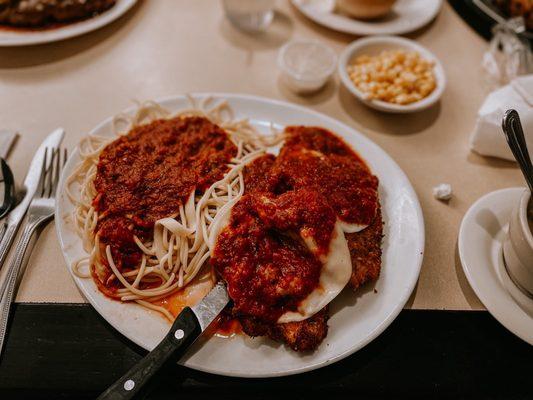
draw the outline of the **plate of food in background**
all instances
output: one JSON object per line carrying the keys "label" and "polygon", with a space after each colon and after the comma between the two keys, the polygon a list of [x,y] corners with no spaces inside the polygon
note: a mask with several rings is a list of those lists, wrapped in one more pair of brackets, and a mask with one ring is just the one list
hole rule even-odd
{"label": "plate of food in background", "polygon": [[222,375],[245,377],[268,377],[295,374],[325,366],[352,354],[378,336],[394,319],[406,303],[418,279],[424,250],[424,222],[418,199],[407,177],[385,152],[359,132],[323,114],[285,102],[246,95],[209,93],[173,97],[141,104],[102,122],[80,142],[67,163],[58,190],[56,225],[61,248],[74,281],[91,304],[114,328],[145,349],[152,350],[170,329],[171,323],[184,307],[196,304],[220,279],[226,283],[231,302],[204,336],[196,342],[180,363],[194,369]]}
{"label": "plate of food in background", "polygon": [[442,0],[291,0],[292,4],[307,17],[313,21],[328,28],[338,31],[356,35],[399,35],[414,31],[421,28],[433,20],[437,15],[442,5]]}
{"label": "plate of food in background", "polygon": [[124,14],[135,4],[137,0],[0,0],[0,46],[15,46],[32,45],[53,42],[70,38],[98,29],[114,21]]}

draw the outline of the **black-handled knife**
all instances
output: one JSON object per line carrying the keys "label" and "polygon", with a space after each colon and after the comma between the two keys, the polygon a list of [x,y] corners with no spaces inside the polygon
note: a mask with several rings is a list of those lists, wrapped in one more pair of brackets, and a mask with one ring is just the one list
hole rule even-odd
{"label": "black-handled knife", "polygon": [[112,400],[133,399],[164,365],[170,362],[174,362],[183,356],[188,349],[224,308],[229,303],[229,297],[225,285],[220,281],[199,303],[191,308],[187,307],[179,314],[165,338],[145,357],[98,397],[98,400]]}

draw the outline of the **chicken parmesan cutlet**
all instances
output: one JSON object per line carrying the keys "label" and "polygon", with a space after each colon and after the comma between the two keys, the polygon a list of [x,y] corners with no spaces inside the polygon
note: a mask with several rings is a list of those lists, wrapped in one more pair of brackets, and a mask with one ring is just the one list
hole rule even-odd
{"label": "chicken parmesan cutlet", "polygon": [[[286,144],[282,149],[277,164],[280,171],[277,175],[279,184],[283,185],[290,181],[294,187],[311,186],[325,195],[334,209],[338,211],[338,218],[345,223],[345,235],[350,250],[352,266],[351,287],[355,290],[366,283],[378,279],[381,267],[381,244],[383,233],[383,224],[378,194],[378,179],[372,173],[364,161],[342,140],[323,128],[313,127],[288,127],[286,131],[288,138]],[[316,177],[327,177],[330,179],[320,179]]]}
{"label": "chicken parmesan cutlet", "polygon": [[[219,235],[212,262],[218,273],[226,280],[233,303],[232,315],[239,320],[245,333],[251,336],[267,336],[274,340],[284,343],[296,351],[312,351],[318,347],[327,334],[328,305],[299,320],[280,322],[280,316],[288,310],[294,310],[300,302],[318,286],[318,277],[325,264],[324,259],[331,244],[335,224],[342,227],[342,234],[349,250],[349,284],[355,289],[367,282],[378,278],[381,264],[382,221],[377,190],[378,181],[361,158],[340,139],[326,129],[300,126],[285,129],[286,140],[278,156],[267,154],[253,161],[244,169],[245,195],[234,207],[228,227]],[[305,247],[306,237],[301,235],[302,229],[317,243],[310,247]]]}

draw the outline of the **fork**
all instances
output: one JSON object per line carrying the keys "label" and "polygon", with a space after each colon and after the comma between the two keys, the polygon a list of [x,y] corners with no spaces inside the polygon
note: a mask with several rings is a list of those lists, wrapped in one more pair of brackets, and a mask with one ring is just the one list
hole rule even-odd
{"label": "fork", "polygon": [[28,208],[26,225],[14,251],[11,262],[8,268],[6,278],[2,283],[0,290],[0,355],[3,348],[11,306],[15,295],[17,283],[19,279],[24,262],[26,253],[35,232],[41,227],[50,221],[54,216],[56,192],[62,167],[66,161],[67,153],[65,148],[62,158],[60,148],[46,148],[43,161],[39,183],[35,194]]}

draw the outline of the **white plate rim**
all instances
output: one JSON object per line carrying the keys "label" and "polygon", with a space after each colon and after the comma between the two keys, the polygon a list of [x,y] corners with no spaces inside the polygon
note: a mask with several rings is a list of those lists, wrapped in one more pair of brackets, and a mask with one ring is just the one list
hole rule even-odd
{"label": "white plate rim", "polygon": [[[529,344],[533,345],[533,338],[527,336],[527,333],[520,329],[516,322],[517,316],[513,317],[509,310],[503,310],[499,302],[491,299],[491,297],[505,298],[516,307],[515,311],[522,314],[531,320],[516,302],[508,291],[502,285],[500,281],[497,286],[500,293],[491,292],[491,295],[487,294],[487,290],[483,289],[476,278],[478,275],[475,270],[464,261],[468,252],[467,240],[464,237],[467,227],[475,216],[481,206],[488,203],[495,197],[506,194],[510,197],[517,196],[517,203],[521,194],[526,189],[523,187],[512,187],[497,190],[486,194],[481,197],[472,204],[464,216],[460,226],[458,238],[458,250],[462,268],[468,281],[474,292],[482,303],[493,317],[508,330]],[[514,205],[510,205],[510,215]]]}
{"label": "white plate rim", "polygon": [[138,0],[118,0],[113,7],[98,15],[87,19],[71,23],[57,28],[29,31],[21,31],[6,29],[7,30],[0,29],[0,47],[23,46],[49,43],[63,40],[81,35],[98,29],[109,24],[119,18],[132,8],[136,4]]}
{"label": "white plate rim", "polygon": [[[432,11],[427,17],[409,25],[410,26],[403,29],[384,29],[380,31],[376,31],[368,27],[372,25],[372,22],[360,20],[354,20],[354,23],[351,28],[344,28],[330,21],[326,18],[321,17],[319,13],[315,13],[308,10],[301,4],[302,0],[291,0],[292,5],[305,16],[314,22],[325,27],[336,31],[354,35],[366,36],[387,34],[388,35],[403,35],[421,28],[431,22],[439,13],[442,7],[443,1],[441,0],[421,0],[424,1],[433,1],[434,5],[434,9]],[[347,17],[345,18],[348,20],[351,18]]]}
{"label": "white plate rim", "polygon": [[[432,106],[439,101],[443,94],[447,83],[444,69],[439,59],[428,49],[413,40],[396,36],[379,35],[355,40],[344,49],[339,58],[338,67],[338,72],[342,82],[347,89],[359,100],[370,107],[381,111],[393,113],[410,113],[424,110]],[[379,43],[390,44],[394,44],[417,51],[423,58],[434,62],[434,69],[437,86],[429,96],[411,104],[403,105],[388,103],[383,101],[366,99],[363,93],[354,85],[349,76],[346,68],[351,59],[358,50],[365,46]]]}
{"label": "white plate rim", "polygon": [[[209,97],[229,100],[233,99],[254,101],[291,109],[306,114],[308,113],[323,120],[325,124],[337,126],[343,130],[349,131],[367,146],[380,153],[404,181],[405,189],[413,203],[416,226],[419,233],[416,246],[413,252],[412,279],[402,283],[402,296],[397,301],[395,305],[379,324],[374,327],[372,332],[350,349],[318,363],[312,363],[298,368],[258,373],[224,371],[213,369],[208,366],[190,365],[186,361],[179,364],[201,371],[226,376],[250,378],[263,378],[284,376],[297,374],[320,368],[340,360],[358,351],[382,333],[393,321],[401,311],[408,300],[418,280],[423,258],[425,242],[425,234],[423,214],[417,195],[404,172],[388,154],[376,144],[361,133],[345,124],[331,117],[308,108],[283,101],[247,94],[207,92],[197,92],[188,94],[193,98],[198,99]],[[77,286],[84,296],[104,319],[119,332],[136,344],[148,350],[148,348],[129,332],[124,330],[115,320],[110,320],[105,311],[97,304],[75,276],[70,267],[70,261],[65,250],[65,241],[60,226],[56,223],[56,231],[66,266]],[[174,95],[156,99],[156,103],[164,103],[168,101],[185,100],[186,95]],[[62,174],[59,185],[59,190],[63,189],[69,162],[77,155],[77,149],[70,154],[68,163]],[[100,122],[89,134],[94,133],[109,123],[113,117],[109,117]],[[62,214],[60,205],[62,201],[56,201],[55,219],[60,220]],[[132,112],[136,107],[130,107],[122,112]]]}

